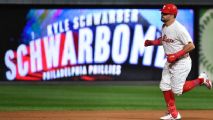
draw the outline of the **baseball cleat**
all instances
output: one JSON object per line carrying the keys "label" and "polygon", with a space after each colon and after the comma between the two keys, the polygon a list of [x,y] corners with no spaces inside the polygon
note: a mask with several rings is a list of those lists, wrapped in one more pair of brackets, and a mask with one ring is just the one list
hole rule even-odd
{"label": "baseball cleat", "polygon": [[178,111],[178,116],[175,118],[173,118],[171,114],[168,114],[162,117],[160,117],[160,120],[181,120],[181,116]]}
{"label": "baseball cleat", "polygon": [[198,78],[203,78],[204,79],[203,83],[208,89],[212,89],[212,81],[208,79],[208,75],[204,72],[202,72],[199,76]]}

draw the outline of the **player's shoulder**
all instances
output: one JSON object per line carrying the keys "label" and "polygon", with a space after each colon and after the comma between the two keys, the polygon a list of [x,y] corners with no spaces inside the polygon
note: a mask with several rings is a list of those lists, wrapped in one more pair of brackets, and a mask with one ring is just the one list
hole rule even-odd
{"label": "player's shoulder", "polygon": [[176,20],[174,23],[175,27],[180,28],[185,28],[183,24],[182,24]]}
{"label": "player's shoulder", "polygon": [[175,27],[177,31],[181,32],[185,32],[186,30],[185,26],[176,20],[174,24],[174,28]]}

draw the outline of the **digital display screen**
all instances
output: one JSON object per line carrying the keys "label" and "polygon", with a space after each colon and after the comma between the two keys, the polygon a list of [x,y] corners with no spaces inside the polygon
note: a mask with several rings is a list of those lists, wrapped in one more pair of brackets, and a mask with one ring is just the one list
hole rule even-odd
{"label": "digital display screen", "polygon": [[[160,9],[129,9],[125,8],[113,9],[109,8],[105,9],[90,8],[86,9],[75,9],[68,8],[60,9],[38,9],[25,9],[18,12],[22,13],[18,18],[12,15],[8,15],[3,19],[6,21],[10,21],[14,20],[15,22],[10,25],[4,27],[13,27],[11,28],[5,28],[4,32],[0,37],[5,43],[0,45],[3,48],[4,62],[1,72],[5,79],[10,81],[17,80],[36,80],[40,81],[47,80],[121,80],[153,80],[160,79],[162,69],[166,61],[163,48],[155,46],[144,47],[144,41],[147,39],[154,40],[161,36],[161,28],[162,26]],[[177,20],[184,25],[193,39],[194,33],[194,11],[191,9],[179,9],[178,13]],[[9,10],[7,14],[15,12],[15,10]],[[156,74],[154,76],[150,74]]]}

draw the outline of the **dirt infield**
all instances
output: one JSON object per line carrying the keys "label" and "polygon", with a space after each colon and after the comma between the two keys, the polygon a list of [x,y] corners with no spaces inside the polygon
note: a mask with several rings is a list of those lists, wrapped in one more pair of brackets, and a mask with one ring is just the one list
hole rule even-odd
{"label": "dirt infield", "polygon": [[[150,111],[152,110],[131,110],[121,111],[114,110],[110,111],[27,111],[7,112],[0,112],[0,120],[158,120],[160,116],[164,115],[164,111],[156,110]],[[182,120],[213,120],[213,110],[181,110]]]}

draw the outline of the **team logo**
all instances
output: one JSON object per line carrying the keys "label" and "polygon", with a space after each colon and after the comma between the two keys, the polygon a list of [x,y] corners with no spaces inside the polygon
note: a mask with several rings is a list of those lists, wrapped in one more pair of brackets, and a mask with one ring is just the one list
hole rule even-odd
{"label": "team logo", "polygon": [[162,41],[166,42],[167,43],[173,43],[175,41],[172,39],[167,38],[167,36],[165,35],[162,37]]}

